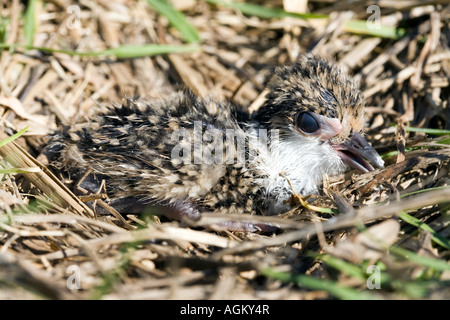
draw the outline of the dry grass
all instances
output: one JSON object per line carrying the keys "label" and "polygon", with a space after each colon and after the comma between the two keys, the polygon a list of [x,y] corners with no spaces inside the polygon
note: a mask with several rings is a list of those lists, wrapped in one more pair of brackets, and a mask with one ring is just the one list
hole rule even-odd
{"label": "dry grass", "polygon": [[[23,2],[15,0],[1,3],[0,40],[6,48],[0,55],[0,84],[1,140],[27,126],[31,127],[22,137],[0,148],[3,167],[28,169],[15,174],[3,174],[0,195],[0,299],[54,298],[171,299],[229,299],[424,298],[449,299],[450,207],[449,171],[450,153],[448,137],[429,136],[420,132],[410,132],[409,126],[440,129],[439,135],[447,134],[450,127],[450,49],[450,7],[446,1],[376,1],[381,8],[381,24],[405,29],[404,37],[386,38],[354,33],[351,20],[366,20],[368,1],[352,2],[351,8],[342,1],[258,1],[262,6],[290,8],[306,4],[313,13],[329,14],[329,19],[261,18],[203,1],[173,0],[173,4],[199,32],[201,44],[195,52],[119,59],[112,54],[89,57],[23,47],[26,43],[37,47],[89,53],[98,52],[124,45],[183,44],[183,36],[143,0],[86,0],[78,2],[70,0],[36,1],[36,31],[29,30]],[[73,195],[61,177],[52,174],[39,162],[47,135],[63,123],[71,123],[92,114],[97,103],[120,102],[126,96],[159,97],[186,86],[201,96],[212,95],[252,109],[257,108],[263,93],[265,81],[273,66],[294,61],[299,54],[308,52],[337,61],[360,81],[367,103],[367,131],[369,139],[386,160],[387,168],[364,174],[349,173],[325,180],[323,195],[309,199],[309,203],[279,217],[233,217],[274,223],[281,228],[278,234],[241,234],[131,216],[125,219],[117,214],[99,216]],[[382,269],[382,290],[366,290],[366,267],[374,264]],[[67,284],[73,284],[74,266],[81,270],[81,290],[67,288]],[[231,218],[227,216],[204,215],[198,225]]]}

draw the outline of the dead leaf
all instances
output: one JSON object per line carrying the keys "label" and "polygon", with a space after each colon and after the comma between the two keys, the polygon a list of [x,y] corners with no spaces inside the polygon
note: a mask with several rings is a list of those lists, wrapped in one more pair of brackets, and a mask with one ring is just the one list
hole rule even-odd
{"label": "dead leaf", "polygon": [[0,104],[5,106],[11,109],[15,114],[24,119],[26,119],[30,121],[35,122],[43,126],[47,126],[49,118],[46,116],[41,115],[37,114],[31,114],[26,111],[21,101],[14,97],[0,97]]}
{"label": "dead leaf", "polygon": [[400,229],[400,225],[398,221],[393,219],[389,219],[371,227],[353,237],[348,238],[345,240],[338,242],[336,246],[328,248],[328,252],[333,255],[358,264],[364,260],[376,261],[382,257],[386,249],[396,241],[398,233]]}

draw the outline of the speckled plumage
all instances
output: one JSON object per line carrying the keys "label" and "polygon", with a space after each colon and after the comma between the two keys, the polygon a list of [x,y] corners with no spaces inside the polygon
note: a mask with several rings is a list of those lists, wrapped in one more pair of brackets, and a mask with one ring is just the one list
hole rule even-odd
{"label": "speckled plumage", "polygon": [[[139,199],[139,206],[151,205],[192,204],[200,210],[236,213],[274,214],[289,208],[288,201],[293,192],[286,179],[291,182],[297,193],[307,194],[317,192],[324,174],[334,174],[344,171],[346,167],[333,147],[349,139],[353,132],[361,132],[363,128],[363,103],[356,84],[335,66],[323,60],[312,57],[302,56],[296,64],[277,68],[268,84],[269,91],[264,105],[252,116],[242,113],[235,107],[227,103],[197,98],[191,92],[180,92],[162,100],[128,100],[126,104],[104,108],[86,122],[70,126],[54,137],[50,149],[57,152],[51,164],[55,168],[68,172],[77,180],[89,169],[97,177],[88,179],[86,184],[92,193],[101,180],[105,180],[107,193],[111,199]],[[202,134],[211,129],[224,139],[229,129],[238,137],[247,141],[247,150],[252,146],[250,141],[261,133],[259,129],[278,130],[279,141],[275,149],[274,136],[268,130],[269,148],[258,148],[254,158],[246,158],[246,162],[238,161],[235,154],[230,162],[208,163],[195,163],[194,151],[186,158],[174,157],[174,148],[183,144],[175,135],[185,128],[192,138],[195,123],[201,123]],[[330,123],[331,129],[343,125],[339,133],[327,139],[306,134],[296,127],[297,117],[304,112],[309,112],[317,116],[319,123]],[[211,146],[211,141],[205,141],[202,147]],[[217,148],[211,156],[217,156]]]}

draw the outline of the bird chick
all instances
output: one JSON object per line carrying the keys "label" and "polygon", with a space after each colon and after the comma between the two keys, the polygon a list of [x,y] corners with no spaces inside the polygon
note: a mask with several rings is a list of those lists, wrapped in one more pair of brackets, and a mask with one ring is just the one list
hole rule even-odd
{"label": "bird chick", "polygon": [[324,175],[337,175],[350,167],[365,172],[375,170],[368,161],[377,167],[383,167],[382,159],[363,137],[364,117],[363,102],[357,84],[336,66],[324,60],[310,56],[301,56],[295,64],[276,68],[270,80],[265,103],[251,116],[230,104],[209,99],[201,99],[188,92],[180,92],[162,100],[128,100],[126,104],[105,108],[85,122],[70,126],[54,137],[47,153],[54,156],[51,163],[53,167],[70,173],[72,178],[78,179],[84,176],[81,186],[91,192],[97,192],[103,180],[112,206],[123,214],[139,213],[148,208],[175,219],[186,217],[196,219],[202,211],[242,213],[276,214],[290,209],[290,199],[294,193],[306,195],[318,192]]}

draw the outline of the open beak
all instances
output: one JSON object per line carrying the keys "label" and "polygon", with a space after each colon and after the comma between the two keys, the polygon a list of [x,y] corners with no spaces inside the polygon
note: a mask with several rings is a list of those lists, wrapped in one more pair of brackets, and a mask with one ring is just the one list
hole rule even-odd
{"label": "open beak", "polygon": [[368,143],[360,133],[354,132],[347,141],[341,144],[332,146],[345,163],[352,168],[357,169],[365,173],[374,170],[374,167],[367,161],[370,161],[375,167],[380,168],[384,168],[384,162],[379,155],[375,149]]}

